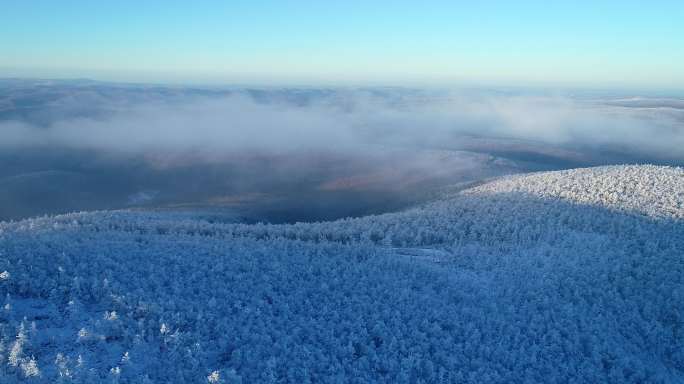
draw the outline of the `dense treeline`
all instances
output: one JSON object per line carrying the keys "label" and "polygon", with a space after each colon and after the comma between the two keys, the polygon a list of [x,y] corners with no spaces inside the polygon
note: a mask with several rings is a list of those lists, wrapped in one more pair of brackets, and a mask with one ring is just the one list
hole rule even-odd
{"label": "dense treeline", "polygon": [[0,224],[0,293],[4,299],[0,313],[0,378],[4,382],[150,382],[397,383],[676,382],[684,379],[684,169],[626,165],[509,177],[404,212],[331,222],[284,225],[215,224],[189,214],[130,212],[83,213]]}

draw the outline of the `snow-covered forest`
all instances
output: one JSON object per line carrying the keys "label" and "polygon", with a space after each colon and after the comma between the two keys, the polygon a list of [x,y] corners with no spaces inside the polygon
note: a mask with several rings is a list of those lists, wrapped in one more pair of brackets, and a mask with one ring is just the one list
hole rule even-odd
{"label": "snow-covered forest", "polygon": [[611,166],[504,177],[402,212],[327,222],[274,225],[218,223],[188,212],[111,211],[80,213],[0,223],[0,382],[121,383],[673,383],[684,381],[684,168],[648,166]]}

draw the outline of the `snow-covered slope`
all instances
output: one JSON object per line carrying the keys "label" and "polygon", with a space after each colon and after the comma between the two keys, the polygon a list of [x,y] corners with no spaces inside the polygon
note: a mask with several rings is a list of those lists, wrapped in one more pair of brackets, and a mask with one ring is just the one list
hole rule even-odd
{"label": "snow-covered slope", "polygon": [[481,194],[521,193],[541,198],[556,198],[582,204],[587,204],[657,217],[684,219],[684,178],[681,168],[660,167],[643,165],[644,166],[610,166],[595,168],[590,168],[505,177],[495,182],[472,189],[466,193]]}
{"label": "snow-covered slope", "polygon": [[472,383],[589,382],[684,382],[684,169],[647,166],[616,166],[506,177],[404,212],[330,222],[283,225],[215,224],[188,213],[112,212],[83,213],[0,224],[0,294],[7,297],[0,312],[0,382],[54,382],[244,382]]}

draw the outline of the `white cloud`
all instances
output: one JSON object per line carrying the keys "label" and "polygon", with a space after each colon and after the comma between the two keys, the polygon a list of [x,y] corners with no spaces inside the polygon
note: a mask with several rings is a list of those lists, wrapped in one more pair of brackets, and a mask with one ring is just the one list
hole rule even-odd
{"label": "white cloud", "polygon": [[610,146],[660,156],[684,157],[684,111],[611,106],[601,102],[584,102],[565,97],[472,95],[463,93],[455,93],[432,98],[408,97],[396,101],[362,92],[348,92],[303,106],[282,102],[260,103],[241,95],[215,99],[191,97],[185,102],[145,101],[99,117],[58,119],[45,128],[18,122],[0,122],[0,145],[4,148],[37,145],[82,148],[116,152],[157,153],[195,152],[212,155],[242,151],[289,151],[304,150],[363,151],[367,144],[440,147],[457,144],[461,135],[479,135],[530,140],[548,144],[586,146]]}

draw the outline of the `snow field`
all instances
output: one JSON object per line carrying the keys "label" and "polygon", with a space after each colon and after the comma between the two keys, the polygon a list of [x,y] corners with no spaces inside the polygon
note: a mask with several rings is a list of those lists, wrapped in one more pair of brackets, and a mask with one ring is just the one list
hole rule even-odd
{"label": "snow field", "polygon": [[187,215],[122,211],[71,214],[0,224],[0,378],[1,382],[236,383],[569,383],[672,383],[684,381],[684,206],[684,169],[647,166],[615,166],[507,177],[404,212],[331,222],[284,225],[213,224]]}

